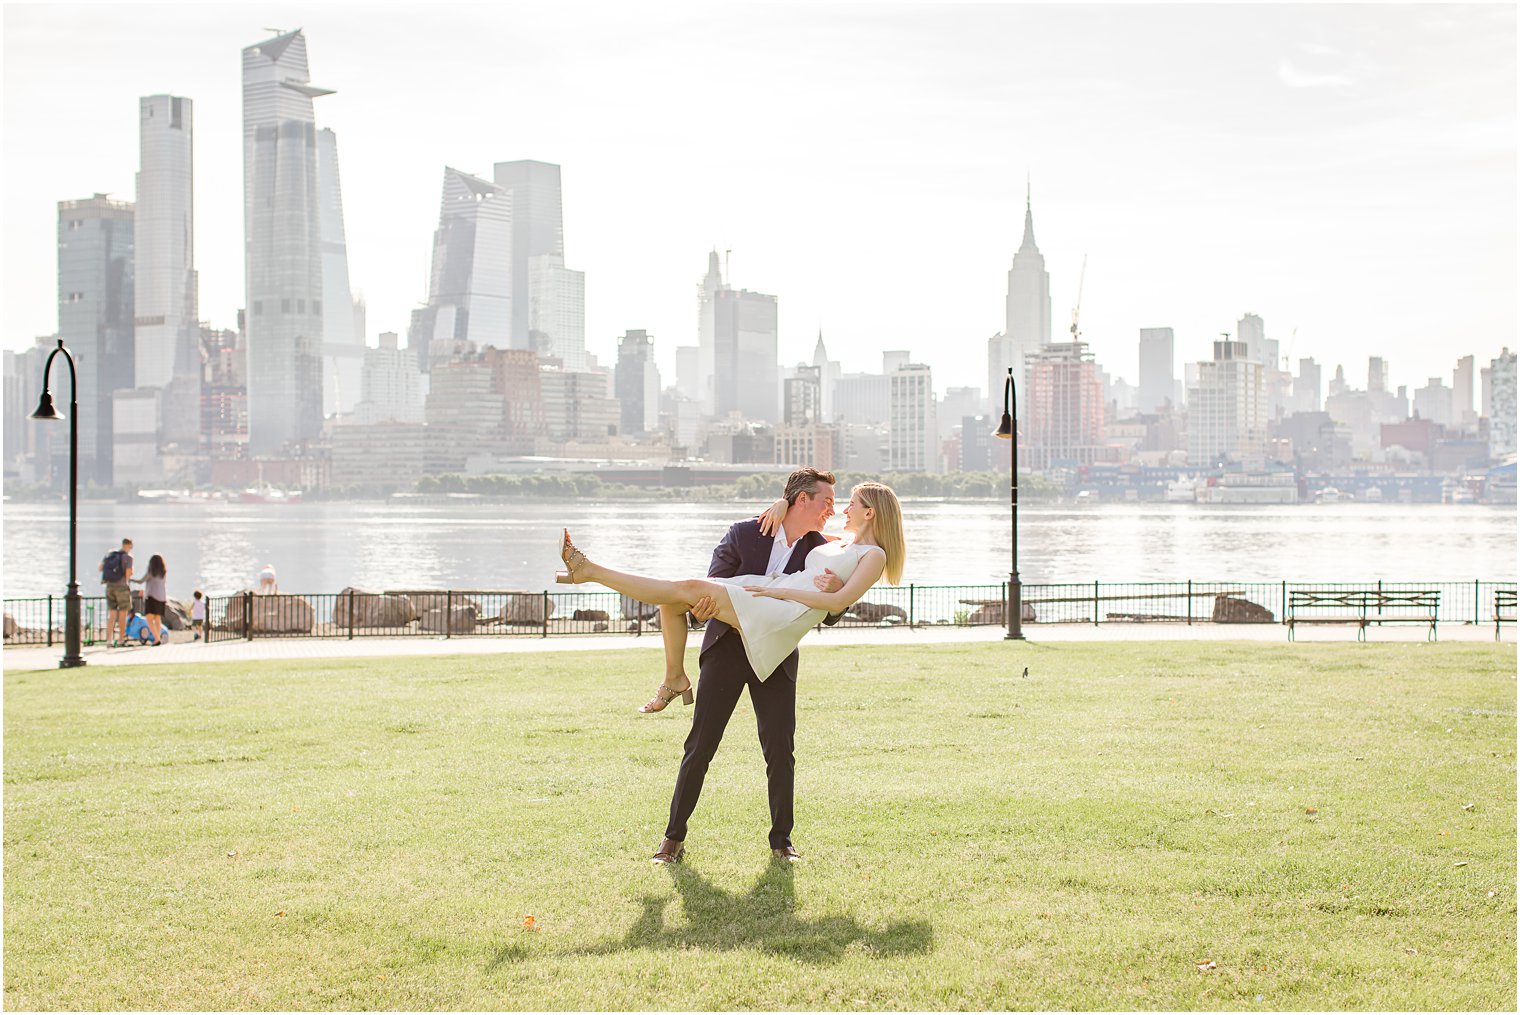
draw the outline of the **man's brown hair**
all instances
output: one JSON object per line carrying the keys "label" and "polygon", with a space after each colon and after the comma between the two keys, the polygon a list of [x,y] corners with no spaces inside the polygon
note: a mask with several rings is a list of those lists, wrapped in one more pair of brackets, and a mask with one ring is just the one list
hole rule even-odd
{"label": "man's brown hair", "polygon": [[795,504],[798,496],[802,493],[814,494],[818,483],[836,484],[835,475],[831,472],[819,470],[811,467],[804,467],[791,473],[785,486],[784,497],[789,506]]}

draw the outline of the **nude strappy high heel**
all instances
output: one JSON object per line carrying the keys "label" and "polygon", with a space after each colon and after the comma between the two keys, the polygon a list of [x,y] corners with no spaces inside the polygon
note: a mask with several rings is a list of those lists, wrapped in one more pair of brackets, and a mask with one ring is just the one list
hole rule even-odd
{"label": "nude strappy high heel", "polygon": [[684,705],[692,705],[694,700],[693,687],[688,677],[688,686],[683,690],[677,691],[662,680],[654,697],[638,710],[644,714],[650,714],[662,711],[679,695]]}
{"label": "nude strappy high heel", "polygon": [[561,557],[566,566],[566,571],[556,572],[555,581],[560,584],[576,584],[583,582],[578,573],[588,562],[586,556],[573,545],[568,534],[568,529],[564,529],[560,551]]}

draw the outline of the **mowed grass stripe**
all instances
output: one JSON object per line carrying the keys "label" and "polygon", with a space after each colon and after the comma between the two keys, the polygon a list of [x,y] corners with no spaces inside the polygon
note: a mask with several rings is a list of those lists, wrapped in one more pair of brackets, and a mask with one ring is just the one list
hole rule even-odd
{"label": "mowed grass stripe", "polygon": [[687,863],[675,871],[651,869],[690,712],[678,705],[653,718],[633,713],[658,676],[652,651],[7,672],[5,676],[5,993],[8,1008],[1362,1008],[1513,1009],[1515,998],[1515,657],[1512,645],[1089,644],[805,648],[799,691],[797,841],[806,859],[794,869],[769,863],[764,773],[750,707],[741,699],[692,824]]}

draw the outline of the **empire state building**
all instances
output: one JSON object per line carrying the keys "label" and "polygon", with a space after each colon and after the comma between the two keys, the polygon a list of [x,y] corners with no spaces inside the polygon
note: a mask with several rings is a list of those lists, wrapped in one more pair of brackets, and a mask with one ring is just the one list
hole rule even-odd
{"label": "empire state building", "polygon": [[1026,212],[1022,242],[1014,257],[1008,274],[1004,331],[989,341],[988,386],[989,397],[996,401],[1002,390],[1007,368],[1012,366],[1018,383],[1022,385],[1024,378],[1024,357],[1051,342],[1051,315],[1049,274],[1035,240],[1030,196],[1026,191]]}

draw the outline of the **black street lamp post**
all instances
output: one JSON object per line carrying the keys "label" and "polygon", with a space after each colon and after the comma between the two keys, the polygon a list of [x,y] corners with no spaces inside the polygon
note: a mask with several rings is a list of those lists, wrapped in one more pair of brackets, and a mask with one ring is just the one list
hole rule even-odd
{"label": "black street lamp post", "polygon": [[31,419],[59,421],[64,418],[55,408],[48,384],[49,372],[54,358],[61,352],[69,366],[71,393],[69,416],[70,438],[69,538],[69,582],[65,599],[65,653],[60,662],[60,669],[87,665],[81,654],[81,602],[77,579],[76,558],[77,534],[78,431],[77,376],[73,358],[61,339],[44,364],[43,389],[37,410],[31,415]]}
{"label": "black street lamp post", "polygon": [[1004,640],[1024,640],[1021,627],[1022,621],[1022,591],[1018,568],[1017,533],[1018,486],[1017,479],[1018,466],[1016,425],[1017,421],[1016,392],[1012,367],[1008,367],[1005,389],[1005,401],[1003,415],[995,437],[1011,441],[1010,495],[1011,513],[1011,567],[1008,586],[1007,623],[1009,628]]}

